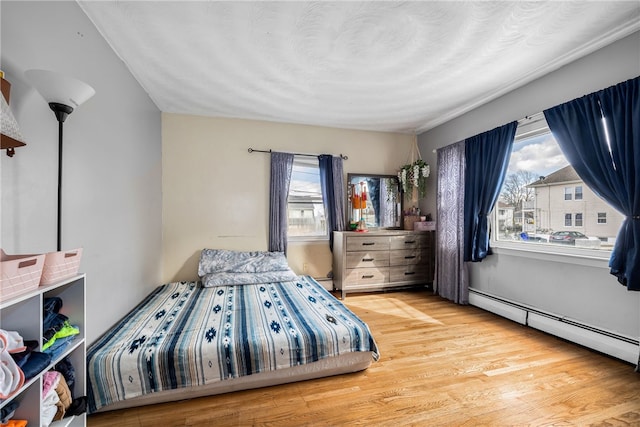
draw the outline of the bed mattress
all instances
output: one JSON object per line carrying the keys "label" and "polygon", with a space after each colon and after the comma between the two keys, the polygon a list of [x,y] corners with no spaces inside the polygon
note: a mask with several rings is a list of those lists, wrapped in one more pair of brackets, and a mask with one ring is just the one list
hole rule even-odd
{"label": "bed mattress", "polygon": [[366,324],[311,277],[299,276],[296,281],[246,285],[217,286],[204,289],[198,282],[175,282],[158,287],[111,330],[89,347],[87,358],[87,377],[88,411],[94,412],[202,396],[364,370],[379,357],[377,346]]}

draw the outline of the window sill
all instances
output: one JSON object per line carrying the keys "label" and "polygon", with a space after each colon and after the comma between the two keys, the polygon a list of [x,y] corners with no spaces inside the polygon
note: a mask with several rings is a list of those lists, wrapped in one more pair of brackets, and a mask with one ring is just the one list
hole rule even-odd
{"label": "window sill", "polygon": [[288,243],[313,243],[328,242],[329,240],[328,236],[294,236],[292,237],[288,237]]}
{"label": "window sill", "polygon": [[501,254],[511,256],[524,257],[532,259],[578,265],[609,269],[609,262],[611,251],[606,250],[584,249],[576,249],[573,247],[563,247],[559,245],[540,243],[523,243],[499,241],[491,241],[491,248],[495,254]]}

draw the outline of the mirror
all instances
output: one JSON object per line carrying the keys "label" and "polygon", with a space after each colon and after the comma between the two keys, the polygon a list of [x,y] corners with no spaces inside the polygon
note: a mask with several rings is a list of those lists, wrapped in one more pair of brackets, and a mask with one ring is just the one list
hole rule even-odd
{"label": "mirror", "polygon": [[349,173],[347,177],[347,230],[356,230],[358,221],[364,218],[367,228],[401,228],[402,199],[399,184],[398,177],[393,175],[378,175]]}

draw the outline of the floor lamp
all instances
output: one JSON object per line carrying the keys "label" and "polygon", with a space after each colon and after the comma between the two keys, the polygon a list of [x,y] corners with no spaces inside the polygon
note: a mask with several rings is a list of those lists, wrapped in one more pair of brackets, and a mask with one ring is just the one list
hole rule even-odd
{"label": "floor lamp", "polygon": [[44,70],[26,70],[25,75],[31,83],[48,103],[49,106],[54,113],[58,122],[58,184],[57,207],[57,251],[61,251],[62,176],[63,142],[63,124],[68,115],[72,113],[76,108],[88,100],[95,94],[95,90],[87,84],[74,78],[55,72]]}

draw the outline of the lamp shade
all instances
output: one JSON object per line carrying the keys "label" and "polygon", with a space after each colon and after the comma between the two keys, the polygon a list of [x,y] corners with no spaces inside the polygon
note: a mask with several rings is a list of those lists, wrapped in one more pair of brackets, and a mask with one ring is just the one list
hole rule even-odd
{"label": "lamp shade", "polygon": [[84,103],[95,94],[95,90],[87,84],[77,79],[56,72],[45,70],[34,69],[25,71],[25,76],[49,104],[53,103],[66,105],[74,109]]}

